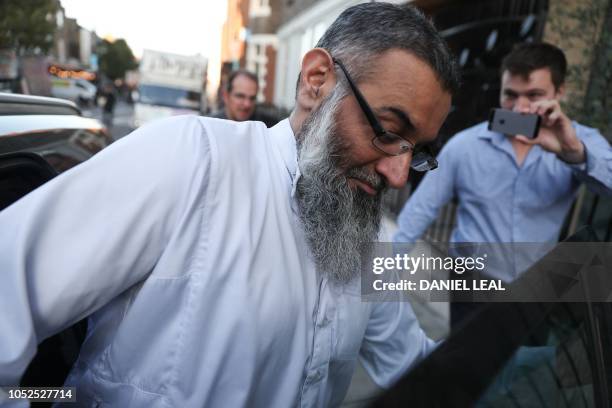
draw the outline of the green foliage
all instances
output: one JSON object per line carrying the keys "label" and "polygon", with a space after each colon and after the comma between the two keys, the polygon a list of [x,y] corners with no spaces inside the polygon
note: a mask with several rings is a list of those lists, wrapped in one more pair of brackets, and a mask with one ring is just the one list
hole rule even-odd
{"label": "green foliage", "polygon": [[0,0],[0,49],[5,48],[16,50],[20,54],[30,51],[39,51],[43,53],[47,52],[53,45],[53,34],[56,28],[56,25],[54,16],[57,11],[56,3],[51,0]]}
{"label": "green foliage", "polygon": [[100,70],[111,79],[123,78],[126,71],[136,69],[138,65],[132,52],[128,45],[124,39],[118,39],[113,42],[105,40],[97,47],[100,63]]}
{"label": "green foliage", "polygon": [[591,71],[590,79],[585,98],[584,111],[591,125],[600,129],[608,139],[612,141],[612,0],[608,5],[602,26],[602,31],[596,48]]}
{"label": "green foliage", "polygon": [[567,101],[564,107],[570,117],[590,126],[597,128],[610,140],[612,140],[612,0],[591,0],[587,2],[580,2],[579,6],[574,8],[561,7],[548,21],[553,31],[562,34],[562,48],[574,48],[581,49],[583,64],[568,66],[568,82],[573,83],[577,89],[584,90],[584,98],[575,98]]}

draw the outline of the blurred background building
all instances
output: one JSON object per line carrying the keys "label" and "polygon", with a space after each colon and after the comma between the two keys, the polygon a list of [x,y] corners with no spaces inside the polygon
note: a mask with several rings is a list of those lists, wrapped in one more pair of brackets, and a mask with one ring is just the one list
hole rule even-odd
{"label": "blurred background building", "polygon": [[[5,18],[11,18],[14,25],[8,27],[6,38],[2,39],[2,55],[14,54],[15,63],[18,69],[10,75],[3,74],[0,80],[0,89],[35,94],[52,95],[52,77],[62,74],[66,77],[77,77],[93,81],[96,77],[96,47],[100,40],[95,33],[79,26],[76,20],[66,17],[64,9],[59,0],[50,0],[36,4],[36,9],[24,3],[7,0],[0,6],[6,11]],[[13,15],[18,6],[26,11],[18,16]]]}
{"label": "blurred background building", "polygon": [[222,99],[220,95],[220,91],[224,85],[230,72],[240,68],[245,68],[254,73],[258,77],[259,89],[257,97],[259,103],[268,106],[274,104],[276,70],[277,66],[277,50],[278,46],[277,31],[281,21],[282,0],[228,0],[228,13],[224,29],[222,43],[222,61],[220,86],[217,95],[217,106],[221,107]]}
{"label": "blurred background building", "polygon": [[236,70],[246,65],[246,42],[248,31],[249,5],[249,0],[228,0],[227,5],[227,18],[223,26],[221,53],[221,64],[220,83],[215,86],[217,88],[216,97],[217,106],[222,102],[221,91],[222,87],[226,82],[231,71]]}
{"label": "blurred background building", "polygon": [[[365,1],[353,0],[285,0],[283,4],[281,25],[278,31],[278,74],[275,80],[277,92],[275,93],[274,100],[277,105],[289,109],[294,105],[296,83],[300,69],[301,58],[305,52],[312,48],[338,15],[346,8]],[[406,1],[390,1],[396,3],[403,3]]]}

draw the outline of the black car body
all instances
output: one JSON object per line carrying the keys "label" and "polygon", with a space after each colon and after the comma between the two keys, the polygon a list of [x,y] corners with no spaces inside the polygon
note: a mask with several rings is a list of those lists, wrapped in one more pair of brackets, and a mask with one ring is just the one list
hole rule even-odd
{"label": "black car body", "polygon": [[[0,93],[0,211],[57,175],[85,161],[110,144],[112,140],[104,126],[98,120],[83,117],[74,103],[58,99],[21,95]],[[82,320],[64,331],[47,339],[40,344],[36,355],[22,378],[21,386],[61,386],[69,370],[76,359],[87,328],[86,321]],[[39,404],[43,406],[51,404]]]}
{"label": "black car body", "polygon": [[81,116],[81,112],[74,103],[59,99],[2,93],[0,93],[0,154],[20,152],[33,152],[42,158],[58,172],[62,172],[86,160],[110,144],[112,139],[102,124],[97,120]]}
{"label": "black car body", "polygon": [[[393,387],[372,404],[373,407],[506,407],[510,408],[543,407],[610,407],[612,399],[612,279],[612,243],[600,241],[592,227],[584,227],[554,248],[510,286],[530,295],[522,301],[503,301],[501,292],[495,295],[476,312],[456,327],[434,352],[407,374]],[[559,259],[572,260],[560,263]]]}

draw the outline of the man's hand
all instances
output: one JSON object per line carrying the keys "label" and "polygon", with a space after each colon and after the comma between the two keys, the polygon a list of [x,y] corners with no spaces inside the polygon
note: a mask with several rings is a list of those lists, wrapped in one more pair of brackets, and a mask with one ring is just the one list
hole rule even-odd
{"label": "man's hand", "polygon": [[585,155],[584,146],[578,138],[570,120],[562,111],[558,100],[544,100],[531,103],[528,113],[538,114],[541,118],[541,125],[538,135],[533,140],[521,135],[516,135],[516,140],[529,145],[539,144],[544,150],[554,153],[562,160],[569,163],[577,164],[585,162]]}

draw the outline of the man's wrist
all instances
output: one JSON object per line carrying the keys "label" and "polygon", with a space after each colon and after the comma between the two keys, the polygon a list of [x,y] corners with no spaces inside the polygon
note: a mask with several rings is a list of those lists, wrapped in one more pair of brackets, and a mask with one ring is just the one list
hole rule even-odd
{"label": "man's wrist", "polygon": [[568,163],[573,164],[583,164],[586,160],[585,148],[582,142],[578,139],[576,139],[576,142],[571,144],[563,145],[561,151],[558,155],[560,159]]}

